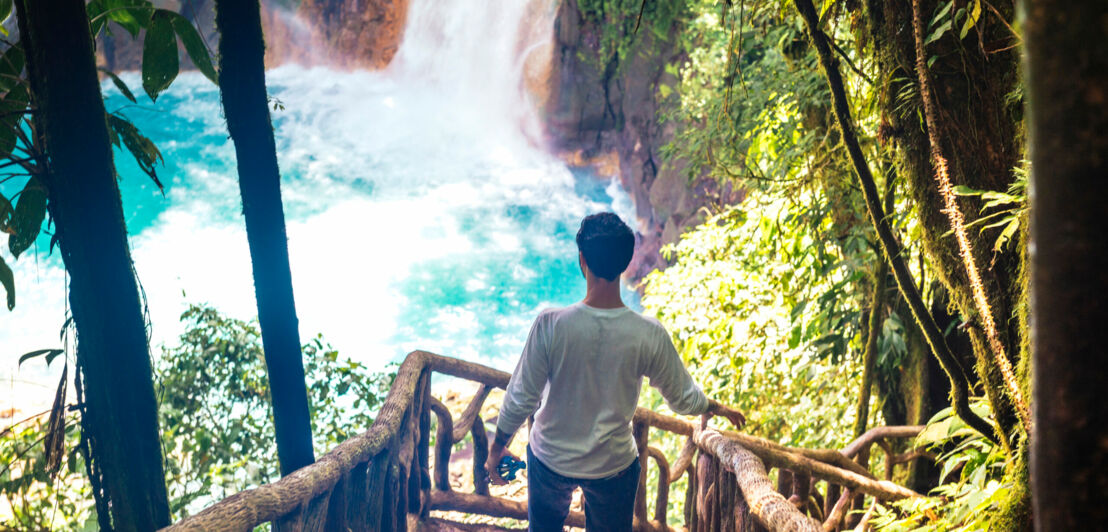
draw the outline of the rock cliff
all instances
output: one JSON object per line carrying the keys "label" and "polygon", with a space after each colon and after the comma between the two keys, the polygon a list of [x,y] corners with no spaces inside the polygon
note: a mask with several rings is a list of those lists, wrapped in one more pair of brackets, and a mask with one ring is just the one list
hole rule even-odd
{"label": "rock cliff", "polygon": [[621,182],[634,201],[641,237],[635,259],[628,272],[632,280],[638,280],[654,269],[666,266],[659,252],[663,245],[677,241],[684,230],[704,220],[702,207],[716,203],[734,203],[741,192],[719,188],[713,180],[702,177],[691,179],[680,161],[664,162],[659,150],[674,137],[674,125],[659,125],[658,116],[662,106],[672,104],[659,97],[659,84],[675,85],[677,79],[665,67],[684,59],[672,29],[670,37],[662,38],[644,28],[623,59],[600,56],[601,28],[582,14],[576,0],[562,0],[555,20],[554,47],[550,97],[543,109],[549,138],[556,149],[567,154],[567,159],[576,163],[609,165],[616,160]]}
{"label": "rock cliff", "polygon": [[327,51],[327,64],[342,67],[379,69],[387,66],[395,55],[402,40],[408,11],[409,0],[302,0],[297,14],[313,32],[316,47]]}
{"label": "rock cliff", "polygon": [[[298,5],[280,0],[261,0],[262,20],[266,43],[266,65],[275,66],[289,62],[326,65],[342,68],[384,68],[394,56],[402,40],[409,0],[302,0]],[[112,22],[109,26],[110,34],[103,34],[97,41],[97,56],[100,64],[113,71],[135,70],[141,68],[142,34],[135,38]],[[210,48],[214,51],[218,48],[219,35],[214,26],[214,0],[155,0],[155,6],[176,11],[195,23]],[[181,64],[183,69],[194,68],[182,49]]]}

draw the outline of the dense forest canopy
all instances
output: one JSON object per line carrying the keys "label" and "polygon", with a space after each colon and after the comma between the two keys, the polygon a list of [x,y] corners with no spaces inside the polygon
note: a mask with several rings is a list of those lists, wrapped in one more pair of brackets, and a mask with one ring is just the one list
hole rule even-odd
{"label": "dense forest canopy", "polygon": [[[1104,450],[1088,440],[1104,409],[1077,416],[1078,406],[1041,407],[1040,397],[1082,404],[1085,391],[1065,393],[1097,375],[1068,377],[1097,350],[1086,322],[1104,313],[1061,280],[1068,273],[1103,282],[1104,239],[1089,229],[1099,218],[1074,188],[1103,168],[1105,84],[1087,77],[1107,62],[1104,27],[1068,18],[1061,2],[982,0],[678,0],[561,0],[554,27],[580,42],[569,62],[599,78],[610,109],[609,89],[646,92],[654,111],[645,122],[622,110],[605,109],[597,134],[637,130],[662,141],[648,171],[620,152],[624,176],[662,181],[677,175],[698,207],[660,251],[659,267],[635,282],[643,311],[664,323],[687,367],[709,396],[747,412],[746,433],[792,448],[839,449],[878,426],[919,426],[916,437],[883,444],[889,461],[864,451],[856,465],[924,496],[887,501],[858,492],[843,496],[836,510],[829,481],[825,501],[793,504],[836,530],[1048,530],[1100,514],[1090,490],[1067,496],[1074,507],[1047,506],[1045,496],[1067,490],[1052,467],[1066,463],[1086,487],[1103,486]],[[271,114],[284,105],[265,91],[263,20],[257,2],[214,1],[216,27],[225,37],[211,50],[197,19],[141,0],[55,0],[57,11],[20,0],[0,4],[0,18],[18,18],[18,30],[0,57],[0,154],[4,161],[0,227],[10,238],[0,271],[9,309],[17,313],[14,264],[45,230],[71,276],[62,347],[26,353],[18,363],[64,366],[52,411],[6,424],[0,434],[0,490],[6,501],[0,527],[139,529],[166,526],[234,493],[276,481],[373,425],[394,377],[394,368],[372,368],[338,353],[319,337],[300,346]],[[175,345],[151,349],[120,207],[115,158],[125,149],[161,190],[159,148],[122,113],[105,111],[101,92],[111,86],[133,103],[139,102],[120,75],[94,64],[92,39],[115,28],[143,40],[141,85],[152,102],[177,78],[181,53],[221,90],[223,112],[235,147],[260,320],[227,315],[207,305],[193,305],[180,317],[185,331]],[[648,443],[665,455],[682,455],[683,439],[656,431]],[[645,195],[632,195],[639,213],[668,209],[647,182]],[[675,527],[693,499],[669,498],[669,525]],[[1066,64],[1075,69],[1072,98],[1056,75]],[[488,446],[464,431],[447,447]],[[1076,304],[1074,317],[1031,315],[1041,309],[1060,310]],[[657,498],[659,470],[651,469],[644,493]],[[1058,452],[1069,442],[1086,452],[1088,462]],[[665,413],[662,397],[647,389],[644,404]],[[1044,419],[1050,419],[1050,449],[1037,447]],[[50,32],[63,24],[82,31],[67,41]],[[1102,37],[1086,49],[1072,39],[1080,33]],[[104,320],[100,304],[108,298],[119,319]],[[133,448],[112,447],[122,435],[135,435]],[[694,488],[689,474],[669,489]],[[1067,222],[1066,202],[1075,202],[1074,224]],[[1097,10],[1096,2],[1076,2],[1074,9]],[[119,473],[131,457],[135,473]],[[74,180],[79,169],[96,178]]]}

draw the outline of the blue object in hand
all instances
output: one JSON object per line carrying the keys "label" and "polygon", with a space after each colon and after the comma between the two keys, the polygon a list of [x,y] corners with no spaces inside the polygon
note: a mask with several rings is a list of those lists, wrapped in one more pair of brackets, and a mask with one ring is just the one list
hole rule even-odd
{"label": "blue object in hand", "polygon": [[504,480],[509,482],[515,480],[517,471],[522,469],[526,469],[526,463],[522,461],[514,459],[510,456],[503,456],[497,467],[497,471]]}

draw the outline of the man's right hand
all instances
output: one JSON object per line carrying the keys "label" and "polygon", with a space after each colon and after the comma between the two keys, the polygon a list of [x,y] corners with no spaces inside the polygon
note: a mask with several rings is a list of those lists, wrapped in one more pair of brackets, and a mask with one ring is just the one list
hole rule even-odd
{"label": "man's right hand", "polygon": [[496,436],[490,446],[488,455],[485,466],[486,472],[490,481],[494,485],[505,485],[509,482],[502,478],[497,468],[501,460],[504,456],[508,456],[518,461],[518,457],[507,451],[506,447],[510,443],[512,436],[503,432],[498,429]]}
{"label": "man's right hand", "polygon": [[722,404],[717,401],[711,399],[709,409],[703,418],[702,427],[706,426],[707,419],[716,415],[721,416],[729,420],[736,429],[740,429],[745,425],[746,421],[745,415],[736,409]]}

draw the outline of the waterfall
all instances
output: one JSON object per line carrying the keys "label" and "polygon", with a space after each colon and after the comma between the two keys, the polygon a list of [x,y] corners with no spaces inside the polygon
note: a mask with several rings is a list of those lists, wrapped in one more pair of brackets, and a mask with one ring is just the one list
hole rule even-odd
{"label": "waterfall", "polygon": [[547,0],[411,0],[403,43],[388,70],[406,83],[424,83],[462,109],[472,111],[475,119],[499,127],[516,128],[532,139],[537,139],[540,128],[533,96],[527,86],[526,69],[549,69],[555,3]]}

